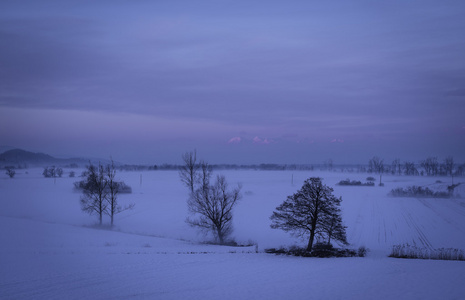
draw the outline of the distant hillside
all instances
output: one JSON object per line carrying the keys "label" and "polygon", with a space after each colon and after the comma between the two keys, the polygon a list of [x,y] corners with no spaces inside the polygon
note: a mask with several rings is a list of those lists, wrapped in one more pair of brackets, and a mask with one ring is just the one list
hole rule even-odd
{"label": "distant hillside", "polygon": [[82,166],[88,163],[88,160],[82,159],[61,159],[55,158],[47,154],[41,153],[35,153],[27,151],[20,149],[12,149],[0,154],[0,165],[3,166],[9,165],[22,167],[37,166],[57,165],[61,166],[72,165]]}

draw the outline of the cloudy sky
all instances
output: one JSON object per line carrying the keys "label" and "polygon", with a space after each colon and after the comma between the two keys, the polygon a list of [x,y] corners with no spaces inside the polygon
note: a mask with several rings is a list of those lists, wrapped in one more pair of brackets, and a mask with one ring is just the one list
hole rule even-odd
{"label": "cloudy sky", "polygon": [[211,163],[319,163],[331,157],[335,163],[366,162],[376,154],[388,161],[397,158],[417,161],[427,156],[452,156],[465,162],[465,1],[237,1],[216,0],[208,1],[4,1],[0,3],[0,146],[10,146],[61,156],[112,157],[117,160],[135,163],[180,163],[180,154],[192,149]]}

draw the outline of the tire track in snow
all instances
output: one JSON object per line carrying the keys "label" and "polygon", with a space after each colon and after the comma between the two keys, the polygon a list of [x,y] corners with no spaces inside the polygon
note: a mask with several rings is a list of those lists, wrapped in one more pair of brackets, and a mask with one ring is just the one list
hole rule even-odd
{"label": "tire track in snow", "polygon": [[[433,249],[432,245],[426,236],[423,231],[417,223],[412,216],[410,212],[407,212],[402,214],[408,226],[416,232],[418,240],[420,241],[423,246],[429,249]],[[414,237],[413,240],[414,245],[416,245],[416,242]]]}
{"label": "tire track in snow", "polygon": [[[465,233],[465,228],[456,222],[452,216],[455,214],[461,219],[465,216],[465,211],[458,205],[453,205],[456,207],[451,207],[450,203],[457,204],[457,203],[452,201],[448,199],[441,199],[441,207],[449,209],[448,213],[443,213],[427,201],[431,199],[416,198],[420,203],[430,210],[441,219],[455,228]],[[437,199],[432,198],[435,200]]]}

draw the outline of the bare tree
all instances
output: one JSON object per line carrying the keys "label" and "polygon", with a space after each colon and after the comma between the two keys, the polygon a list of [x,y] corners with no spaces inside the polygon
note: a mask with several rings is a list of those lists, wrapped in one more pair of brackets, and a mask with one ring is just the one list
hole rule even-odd
{"label": "bare tree", "polygon": [[392,169],[392,174],[402,175],[402,167],[400,159],[396,158],[392,163],[391,167]]}
{"label": "bare tree", "polygon": [[380,157],[375,156],[369,160],[369,171],[380,175],[380,180],[379,185],[381,186],[383,185],[381,181],[382,179],[382,175],[384,171],[385,168],[383,159],[378,158]]}
{"label": "bare tree", "polygon": [[206,162],[202,160],[201,160],[199,166],[200,164],[201,173],[198,177],[199,183],[202,188],[207,187],[210,185],[210,181],[212,174],[212,169],[210,165]]}
{"label": "bare tree", "polygon": [[424,168],[425,171],[428,176],[435,176],[438,174],[439,170],[439,165],[437,157],[429,157],[424,160],[420,162],[420,166]]}
{"label": "bare tree", "polygon": [[325,169],[330,170],[328,171],[332,171],[333,167],[333,161],[332,159],[328,159],[326,160],[325,160],[323,164],[324,164]]}
{"label": "bare tree", "polygon": [[13,167],[9,166],[7,166],[6,168],[5,166],[6,174],[11,178],[13,178],[15,176],[16,172]]}
{"label": "bare tree", "polygon": [[116,173],[116,169],[113,160],[111,160],[111,164],[108,164],[105,169],[105,178],[107,189],[107,195],[108,209],[105,210],[105,213],[110,216],[111,220],[111,226],[115,225],[114,224],[114,216],[119,213],[133,208],[135,204],[131,204],[127,206],[123,207],[118,204],[117,198],[120,191],[123,183],[115,181]]}
{"label": "bare tree", "polygon": [[450,175],[452,180],[452,184],[454,184],[454,182],[453,178],[455,165],[454,160],[452,156],[449,156],[444,159],[444,164],[443,162],[444,169],[446,173],[446,175]]}
{"label": "bare tree", "polygon": [[90,164],[84,174],[86,178],[82,187],[83,189],[83,195],[80,200],[82,210],[90,214],[95,213],[99,215],[99,224],[102,225],[102,217],[106,212],[108,204],[107,199],[108,196],[107,181],[105,177],[105,168],[101,165],[95,166]]}
{"label": "bare tree", "polygon": [[52,167],[45,167],[43,173],[42,173],[44,177],[49,178],[51,177],[52,178],[56,177],[57,175],[55,166],[50,166]]}
{"label": "bare tree", "polygon": [[189,188],[191,193],[194,193],[194,189],[195,183],[197,179],[197,172],[199,167],[196,163],[197,158],[196,155],[196,150],[195,150],[191,152],[186,152],[186,153],[182,155],[182,159],[184,163],[184,164],[180,169],[179,174],[182,182]]}
{"label": "bare tree", "polygon": [[405,163],[404,161],[404,174],[407,175],[412,176],[417,174],[418,172],[415,166],[415,164],[414,162],[410,162],[406,161]]}
{"label": "bare tree", "polygon": [[286,200],[279,206],[275,210],[270,218],[272,221],[271,228],[284,230],[298,236],[309,236],[307,251],[311,253],[315,237],[328,237],[328,244],[333,239],[343,243],[347,243],[345,236],[345,227],[343,226],[339,208],[342,198],[337,198],[332,194],[333,189],[323,184],[322,179],[313,177],[306,180],[301,189],[291,196],[288,196]]}
{"label": "bare tree", "polygon": [[233,209],[241,197],[240,192],[241,187],[239,186],[231,190],[228,189],[228,185],[225,177],[221,175],[217,176],[215,184],[210,185],[210,173],[208,171],[208,165],[204,164],[202,184],[191,194],[188,200],[188,208],[190,212],[196,216],[193,220],[189,218],[186,220],[191,226],[198,227],[213,233],[220,244],[224,244],[226,239],[232,231],[232,225]]}
{"label": "bare tree", "polygon": [[327,245],[331,244],[331,240],[332,238],[341,243],[345,245],[348,245],[345,228],[347,227],[343,225],[342,221],[340,207],[335,206],[327,212],[328,213],[323,216],[322,221],[323,229],[322,231],[326,234],[327,238]]}

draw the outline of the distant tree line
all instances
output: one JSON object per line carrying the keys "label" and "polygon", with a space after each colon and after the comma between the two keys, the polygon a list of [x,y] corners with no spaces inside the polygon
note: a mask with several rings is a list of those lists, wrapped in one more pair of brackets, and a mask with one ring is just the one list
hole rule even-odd
{"label": "distant tree line", "polygon": [[382,174],[404,175],[411,176],[450,176],[453,183],[453,178],[457,176],[465,176],[465,164],[456,164],[452,156],[447,157],[441,161],[436,157],[428,157],[418,163],[407,161],[401,162],[400,159],[396,159],[390,164],[385,164],[383,160],[375,156],[369,160],[367,171],[369,173],[375,173],[380,175],[380,179]]}

